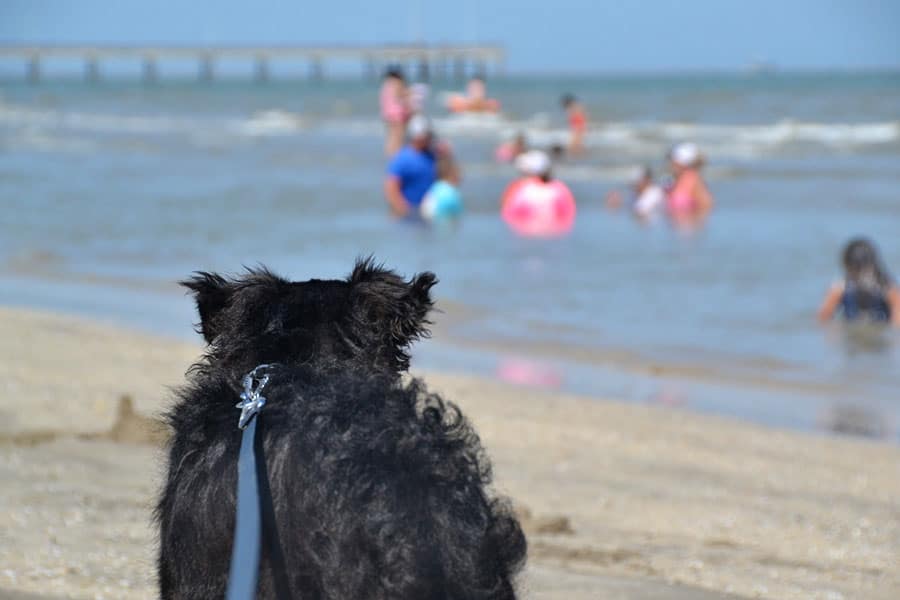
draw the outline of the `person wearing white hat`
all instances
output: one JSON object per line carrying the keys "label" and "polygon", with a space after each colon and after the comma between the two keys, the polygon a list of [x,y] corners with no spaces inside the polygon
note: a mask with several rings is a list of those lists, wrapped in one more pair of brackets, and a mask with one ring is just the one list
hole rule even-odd
{"label": "person wearing white hat", "polygon": [[701,158],[700,150],[696,144],[689,142],[684,142],[676,145],[672,148],[671,155],[671,160],[675,163],[684,168],[692,168],[697,166]]}
{"label": "person wearing white hat", "polygon": [[408,144],[395,155],[388,166],[384,187],[385,196],[393,215],[404,217],[410,214],[416,214],[425,195],[437,179],[436,152],[433,146],[434,136],[430,120],[423,115],[417,114],[410,119],[407,125]]}
{"label": "person wearing white hat", "polygon": [[522,176],[508,185],[501,199],[500,209],[501,217],[512,230],[519,235],[535,237],[556,237],[567,234],[574,225],[576,210],[575,199],[571,191],[565,183],[553,177],[552,171],[553,163],[549,155],[542,150],[533,150],[524,153],[516,159],[515,166]]}
{"label": "person wearing white hat", "polygon": [[551,160],[546,152],[539,150],[533,150],[522,153],[515,159],[515,167],[522,175],[527,176],[544,177],[550,174],[551,168]]}
{"label": "person wearing white hat", "polygon": [[691,219],[704,216],[713,208],[713,198],[707,186],[700,173],[701,168],[704,162],[704,157],[696,144],[689,142],[682,142],[673,147],[669,154],[670,168],[675,179],[674,183],[668,192],[666,200],[669,213],[675,220]]}

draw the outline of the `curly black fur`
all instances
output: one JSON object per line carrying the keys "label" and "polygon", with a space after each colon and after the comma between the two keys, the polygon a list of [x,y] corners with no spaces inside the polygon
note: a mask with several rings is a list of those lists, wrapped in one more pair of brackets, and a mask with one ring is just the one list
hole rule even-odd
{"label": "curly black fur", "polygon": [[240,378],[260,363],[278,363],[264,392],[268,402],[258,418],[257,438],[263,506],[263,542],[258,597],[312,600],[514,599],[513,577],[525,560],[526,540],[508,505],[487,495],[491,469],[475,432],[456,406],[427,391],[419,380],[403,384],[398,374],[408,366],[407,346],[425,334],[435,276],[427,272],[407,281],[369,261],[360,262],[345,281],[288,282],[261,268],[235,280],[204,272],[184,283],[195,294],[201,319],[200,329],[209,345],[205,358],[194,367],[167,419],[174,432],[169,451],[168,474],[156,512],[160,530],[159,580],[162,599],[193,599],[224,597],[233,538],[238,454],[241,436],[236,426]]}

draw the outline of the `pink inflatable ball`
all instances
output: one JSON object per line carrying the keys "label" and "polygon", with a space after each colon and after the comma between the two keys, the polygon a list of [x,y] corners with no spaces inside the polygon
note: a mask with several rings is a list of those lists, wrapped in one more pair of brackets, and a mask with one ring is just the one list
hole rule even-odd
{"label": "pink inflatable ball", "polygon": [[568,234],[574,226],[576,214],[576,203],[571,191],[562,181],[554,180],[546,182],[537,177],[530,177],[511,189],[509,197],[505,200],[502,210],[502,218],[516,234],[528,237],[558,237]]}

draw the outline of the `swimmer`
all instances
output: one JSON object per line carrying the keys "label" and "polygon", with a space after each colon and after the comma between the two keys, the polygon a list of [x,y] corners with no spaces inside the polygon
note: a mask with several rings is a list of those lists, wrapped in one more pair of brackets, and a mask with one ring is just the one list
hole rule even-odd
{"label": "swimmer", "polygon": [[656,211],[663,206],[665,199],[665,194],[661,187],[657,185],[654,181],[653,173],[651,167],[643,166],[633,185],[634,199],[632,206],[632,210],[635,216],[640,219],[650,219]]}
{"label": "swimmer", "polygon": [[395,216],[402,218],[418,215],[420,205],[425,195],[437,179],[436,161],[442,151],[436,143],[431,122],[422,115],[417,115],[410,119],[408,129],[409,143],[394,156],[388,167],[384,183],[384,193],[390,209]]}
{"label": "swimmer", "polygon": [[544,151],[534,150],[520,155],[516,162],[516,166],[522,176],[507,187],[501,199],[501,217],[514,232],[520,235],[531,237],[555,237],[569,233],[574,225],[576,210],[575,200],[569,188],[561,181],[552,176],[552,161]]}
{"label": "swimmer", "polygon": [[704,159],[698,147],[692,143],[686,142],[675,145],[669,154],[670,169],[674,178],[674,183],[668,191],[666,199],[667,208],[670,215],[675,221],[696,221],[705,216],[712,210],[714,199],[701,175],[700,171],[704,163]]}
{"label": "swimmer", "polygon": [[[651,219],[658,210],[665,204],[665,194],[662,188],[654,182],[652,169],[644,165],[639,171],[633,182],[632,188],[633,198],[631,205],[631,209],[635,217],[643,221]],[[622,205],[622,196],[618,190],[613,190],[606,197],[606,207],[612,210],[616,210]]]}
{"label": "swimmer", "polygon": [[520,154],[515,160],[514,165],[520,176],[509,184],[502,194],[500,207],[502,212],[506,207],[522,185],[537,178],[543,178],[549,180],[551,173],[552,163],[549,157],[546,153],[539,150],[533,150]]}
{"label": "swimmer", "polygon": [[461,180],[461,175],[459,167],[451,154],[445,153],[438,156],[437,163],[437,173],[438,179],[427,192],[420,207],[420,215],[427,221],[434,223],[452,221],[459,217],[463,208],[459,187]]}
{"label": "swimmer", "polygon": [[450,97],[448,101],[448,109],[452,112],[498,112],[500,109],[500,104],[498,100],[487,97],[486,86],[484,78],[480,76],[474,76],[468,82],[465,95],[456,94]]}
{"label": "swimmer", "polygon": [[511,163],[520,155],[527,151],[528,147],[526,137],[524,133],[518,132],[514,138],[501,144],[495,151],[495,161],[503,163]]}
{"label": "swimmer", "polygon": [[466,94],[469,101],[479,103],[486,100],[486,85],[484,79],[480,76],[472,76],[467,84],[466,90]]}
{"label": "swimmer", "polygon": [[845,320],[850,321],[864,320],[876,322],[889,322],[896,326],[900,326],[900,290],[882,265],[876,248],[868,239],[858,238],[849,242],[844,248],[842,258],[844,273],[844,279],[834,283],[828,291],[817,313],[820,322],[830,321],[839,308]]}
{"label": "swimmer", "polygon": [[554,144],[549,147],[547,152],[553,162],[556,163],[562,160],[565,156],[565,146],[561,144]]}
{"label": "swimmer", "polygon": [[561,99],[562,108],[566,111],[570,132],[570,139],[567,150],[572,155],[579,155],[585,153],[584,137],[586,132],[588,119],[586,111],[573,94],[565,94]]}
{"label": "swimmer", "polygon": [[425,113],[426,107],[431,91],[430,87],[426,82],[421,81],[410,85],[408,92],[408,103],[410,115]]}
{"label": "swimmer", "polygon": [[405,134],[406,122],[412,114],[408,102],[408,93],[404,76],[402,70],[398,67],[389,67],[385,73],[380,93],[380,104],[381,114],[386,126],[385,143],[384,150],[387,157],[393,156],[399,151],[403,144]]}

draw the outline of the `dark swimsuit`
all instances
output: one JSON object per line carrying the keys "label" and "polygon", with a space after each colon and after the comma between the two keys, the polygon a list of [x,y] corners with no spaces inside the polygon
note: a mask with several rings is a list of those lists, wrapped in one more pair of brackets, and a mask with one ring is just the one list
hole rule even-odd
{"label": "dark swimsuit", "polygon": [[879,290],[864,289],[855,284],[847,282],[841,298],[841,305],[844,317],[848,321],[863,319],[876,322],[890,322],[891,312],[887,298],[883,291]]}

